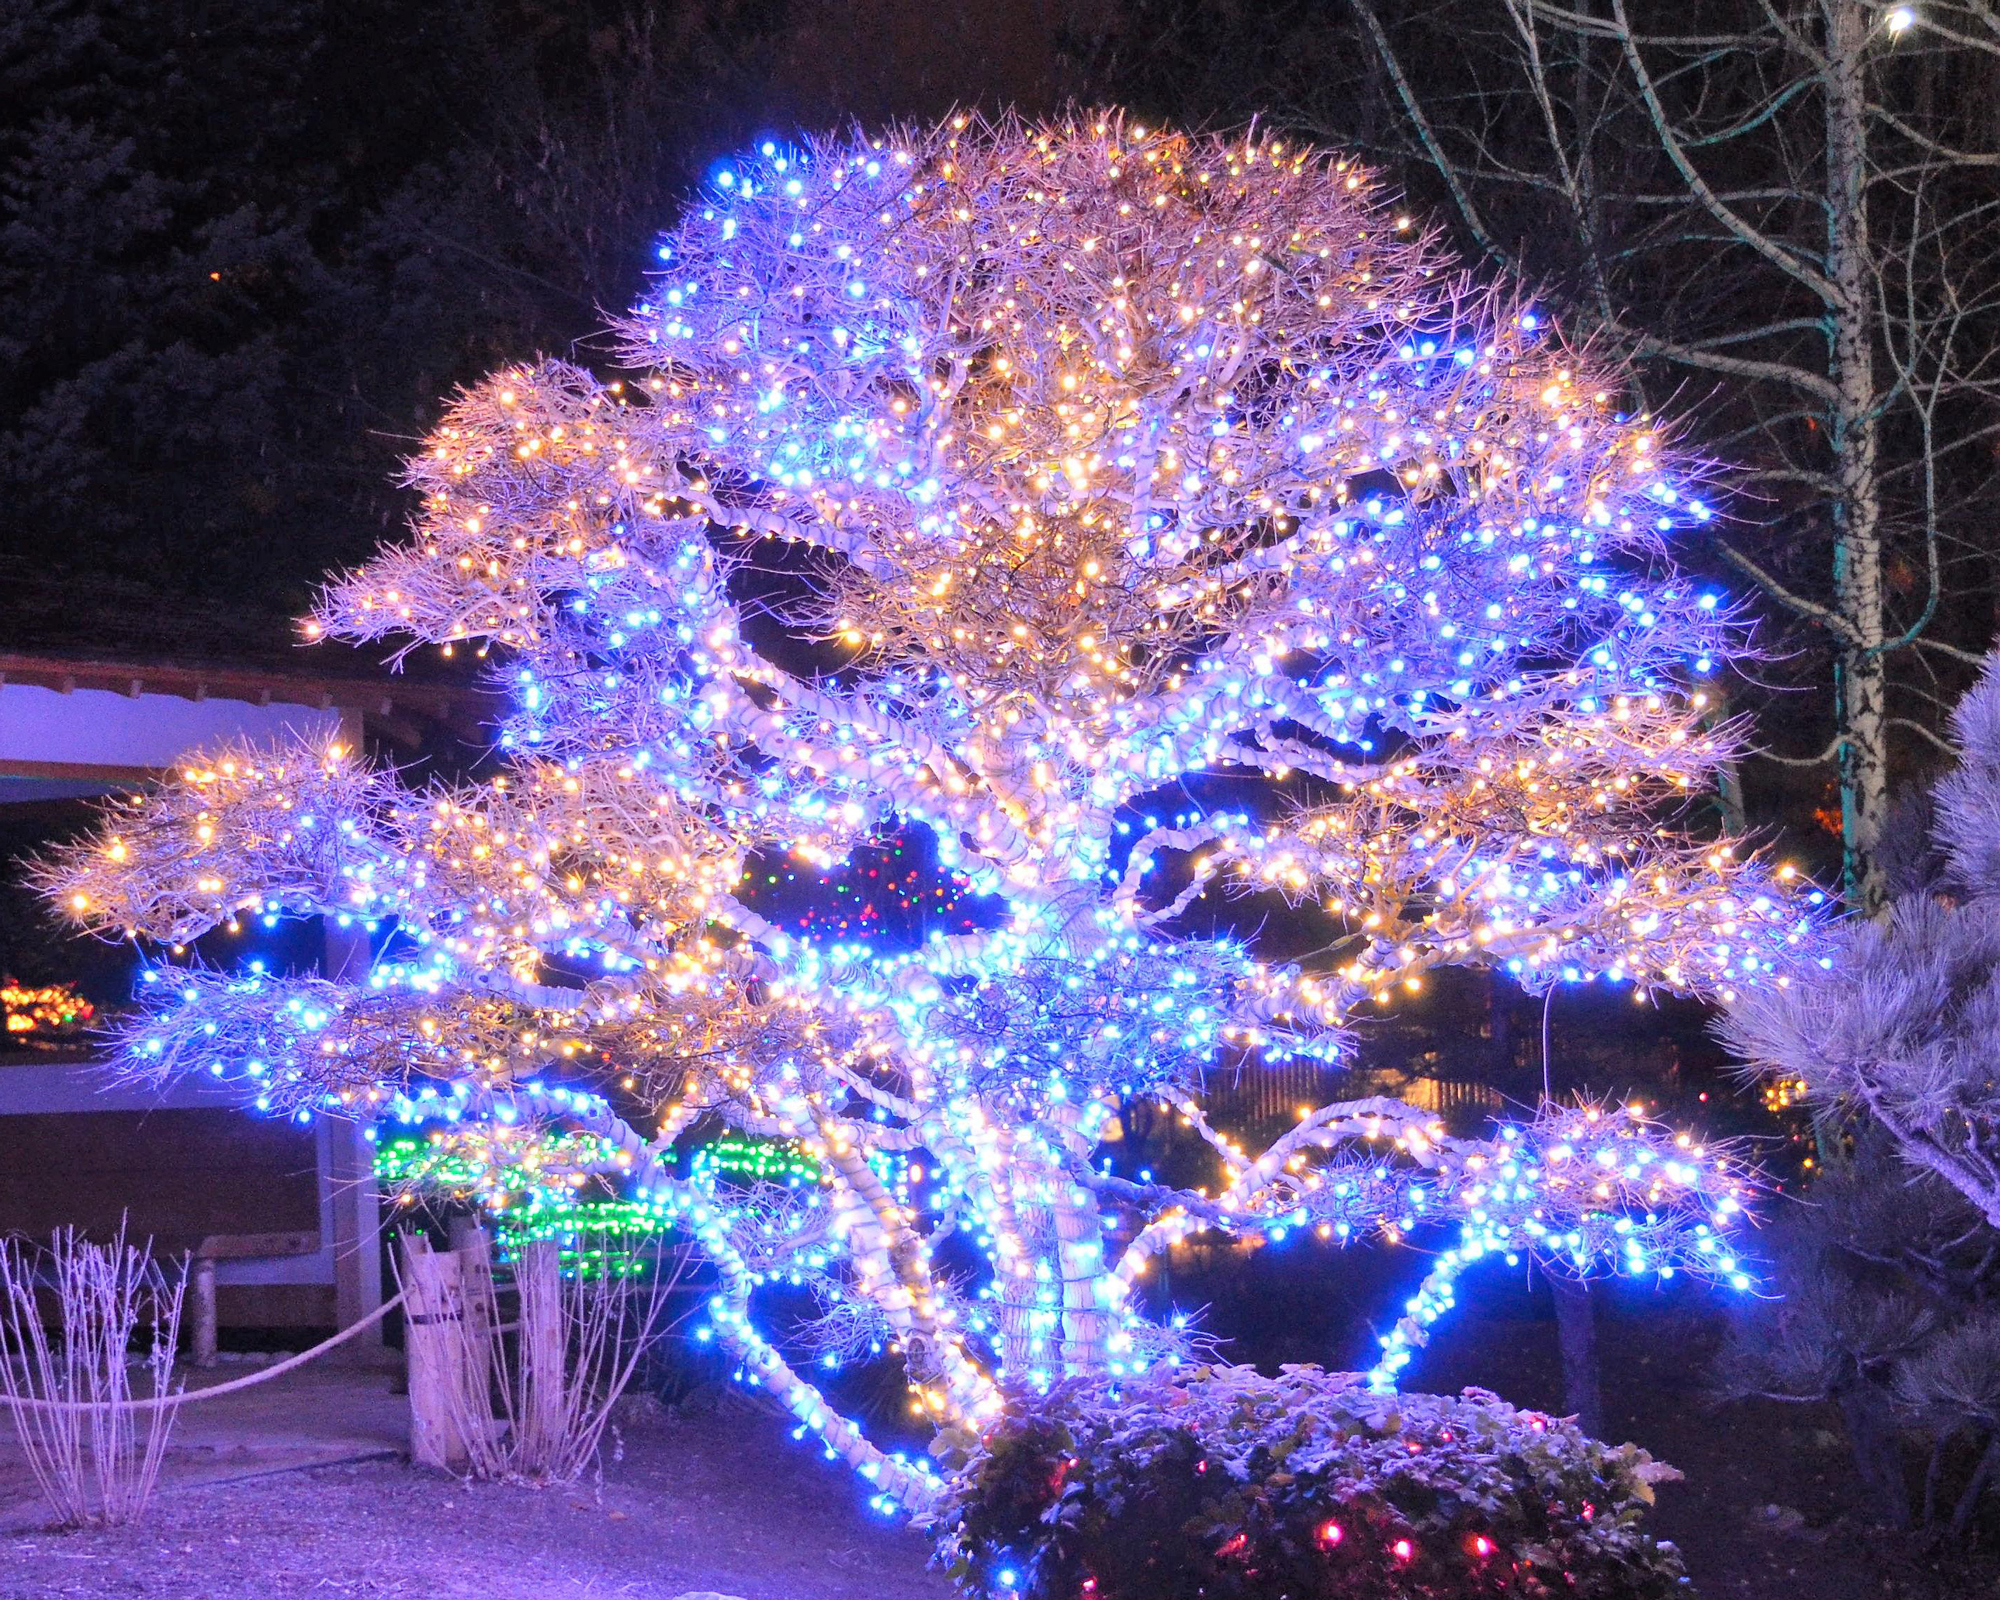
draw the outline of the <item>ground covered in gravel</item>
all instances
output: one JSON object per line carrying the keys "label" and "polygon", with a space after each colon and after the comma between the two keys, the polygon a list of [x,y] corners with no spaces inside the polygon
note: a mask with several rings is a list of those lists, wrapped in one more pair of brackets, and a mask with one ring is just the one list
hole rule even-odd
{"label": "ground covered in gravel", "polygon": [[[0,1600],[453,1600],[583,1600],[721,1595],[748,1600],[950,1600],[950,1585],[926,1567],[927,1541],[868,1510],[866,1486],[736,1389],[698,1388],[680,1411],[635,1404],[598,1480],[564,1492],[460,1483],[405,1466],[408,1411],[389,1374],[324,1367],[185,1409],[163,1488],[142,1525],[117,1532],[53,1533],[0,1423]],[[2000,1600],[2000,1500],[1972,1539],[1944,1543],[1870,1527],[1836,1415],[1828,1407],[1715,1402],[1707,1387],[1718,1323],[1707,1298],[1634,1292],[1606,1303],[1601,1333],[1608,1438],[1636,1440],[1687,1474],[1662,1490],[1654,1528],[1680,1545],[1703,1600]],[[1519,1403],[1554,1410],[1562,1398],[1548,1307],[1518,1282],[1496,1276],[1483,1283],[1477,1307],[1443,1326],[1416,1374],[1425,1388],[1484,1385]],[[1274,1258],[1241,1283],[1184,1282],[1188,1298],[1259,1307],[1265,1325],[1256,1354],[1267,1361],[1329,1361],[1360,1346],[1362,1309],[1384,1303],[1384,1284],[1363,1284]]]}
{"label": "ground covered in gravel", "polygon": [[382,1459],[211,1483],[168,1485],[140,1527],[105,1532],[12,1532],[0,1537],[0,1600],[54,1600],[58,1597],[142,1597],[146,1600],[604,1600],[624,1595],[659,1600],[710,1591],[747,1600],[945,1600],[950,1586],[926,1569],[927,1542],[870,1512],[854,1475],[795,1442],[776,1419],[728,1401],[704,1416],[644,1419],[625,1429],[619,1458],[606,1461],[602,1481],[563,1491],[458,1483]]}

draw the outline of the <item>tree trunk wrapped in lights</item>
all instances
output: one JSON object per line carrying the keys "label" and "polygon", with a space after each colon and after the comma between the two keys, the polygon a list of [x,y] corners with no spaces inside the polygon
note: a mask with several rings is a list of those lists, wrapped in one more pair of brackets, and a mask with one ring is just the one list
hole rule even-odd
{"label": "tree trunk wrapped in lights", "polygon": [[[1491,1140],[1462,1140],[1395,1100],[1323,1106],[1263,1153],[1242,1152],[1199,1118],[1202,1071],[1223,1053],[1335,1058],[1347,1020],[1446,965],[1493,964],[1533,989],[1592,977],[1714,995],[1774,980],[1817,938],[1816,894],[1674,821],[1730,752],[1697,686],[1736,641],[1728,610],[1670,562],[1670,538],[1710,516],[1661,426],[1620,412],[1621,375],[1559,340],[1512,294],[1471,284],[1347,162],[1270,138],[1190,138],[1113,118],[1040,127],[969,122],[761,154],[720,175],[661,246],[655,292],[617,326],[629,375],[613,383],[552,361],[505,370],[458,397],[410,470],[423,501],[414,536],[329,588],[310,632],[490,652],[515,701],[506,775],[478,788],[410,790],[341,749],[233,750],[202,759],[48,866],[45,886],[85,924],[181,943],[247,908],[351,918],[394,931],[362,982],[161,968],[129,1051],[153,1071],[244,1075],[267,1106],[439,1119],[502,1175],[549,1129],[593,1135],[605,1170],[689,1227],[721,1274],[711,1320],[745,1368],[899,1504],[929,1501],[935,1473],[882,1454],[796,1371],[755,1315],[761,1286],[809,1281],[909,1361],[915,1408],[942,1429],[981,1430],[1013,1385],[1150,1370],[1181,1347],[1133,1291],[1152,1256],[1193,1232],[1338,1237],[1456,1228],[1371,1372],[1390,1385],[1472,1261],[1527,1252],[1559,1270],[1745,1278],[1727,1241],[1747,1180],[1732,1160],[1618,1110],[1555,1107]],[[973,908],[968,930],[872,946],[798,935],[752,887],[752,864],[833,865],[892,828],[929,836]],[[1116,1105],[1150,1096],[1186,1110],[1218,1150],[1221,1180],[1198,1193],[1108,1176],[1091,1160]],[[813,1187],[689,1176],[672,1149],[702,1113],[804,1147]],[[1327,933],[1325,963],[1288,966],[1227,932],[1234,896],[1281,897]]]}

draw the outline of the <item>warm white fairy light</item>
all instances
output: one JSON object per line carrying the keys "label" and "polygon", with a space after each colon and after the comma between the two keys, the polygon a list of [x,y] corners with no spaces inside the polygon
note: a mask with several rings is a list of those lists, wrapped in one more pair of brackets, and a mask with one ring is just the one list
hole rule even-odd
{"label": "warm white fairy light", "polygon": [[[1657,421],[1621,414],[1622,376],[1563,344],[1508,292],[1475,287],[1383,205],[1360,168],[1274,138],[1191,139],[1110,119],[1042,128],[959,120],[933,131],[761,155],[729,169],[661,247],[653,295],[618,326],[633,377],[610,385],[560,363],[509,369],[459,397],[411,470],[424,502],[415,537],[333,586],[314,632],[496,651],[516,698],[510,776],[478,790],[413,793],[337,751],[230,752],[195,766],[49,871],[47,887],[79,920],[178,943],[238,912],[329,912],[398,933],[361,983],[159,974],[169,998],[132,1038],[159,1067],[249,1074],[272,1106],[401,1107],[455,1121],[527,1108],[622,1140],[641,1188],[679,1196],[729,1283],[712,1319],[754,1376],[903,1504],[929,1491],[829,1409],[753,1324],[751,1298],[793,1238],[910,1361],[916,1412],[975,1429],[1000,1403],[999,1380],[1135,1371],[1172,1356],[1177,1335],[1144,1317],[1132,1288],[1153,1254],[1197,1230],[1342,1238],[1446,1223],[1461,1230],[1375,1370],[1389,1382],[1471,1259],[1526,1251],[1576,1271],[1741,1273],[1721,1244],[1744,1181],[1724,1160],[1688,1157],[1651,1125],[1556,1109],[1502,1141],[1461,1143],[1394,1102],[1324,1107],[1255,1156],[1199,1123],[1199,1073],[1224,1050],[1333,1055],[1345,1022],[1452,964],[1499,965],[1533,989],[1598,977],[1711,995],[1777,979],[1814,941],[1817,895],[1674,821],[1730,752],[1698,685],[1733,645],[1733,623],[1667,549],[1711,515]],[[759,853],[836,863],[891,822],[922,828],[994,912],[982,926],[899,950],[832,944],[777,929],[741,885]],[[663,1155],[701,1109],[804,1148],[824,1174],[823,1220],[803,1229],[669,1176]],[[1162,1190],[1092,1170],[1103,1122],[1120,1101],[1155,1094],[1182,1108],[1215,1142],[1225,1176],[1212,1195]],[[1308,971],[1188,930],[1181,913],[1238,891],[1274,891],[1331,920],[1337,955]],[[979,1245],[989,1281],[963,1297],[931,1255],[946,1233]],[[1225,807],[1186,798],[1217,772],[1250,798]],[[920,1197],[883,1179],[890,1154],[930,1172]],[[1107,1260],[1108,1210],[1137,1213],[1134,1242]],[[1563,1163],[1610,1161],[1579,1189]]]}

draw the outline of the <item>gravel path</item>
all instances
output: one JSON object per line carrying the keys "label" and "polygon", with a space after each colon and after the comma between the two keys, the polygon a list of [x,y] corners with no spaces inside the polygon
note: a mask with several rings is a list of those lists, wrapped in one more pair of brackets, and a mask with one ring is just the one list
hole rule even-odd
{"label": "gravel path", "polygon": [[163,1490],[142,1525],[117,1532],[12,1533],[0,1538],[0,1600],[54,1600],[58,1597],[143,1597],[148,1600],[604,1600],[621,1595],[660,1600],[710,1591],[742,1600],[948,1600],[950,1586],[926,1569],[927,1542],[870,1512],[854,1476],[793,1442],[778,1421],[737,1402],[705,1417],[647,1422],[626,1433],[620,1458],[606,1463],[603,1482],[565,1491],[463,1485],[386,1460],[284,1472],[229,1483],[181,1484]]}

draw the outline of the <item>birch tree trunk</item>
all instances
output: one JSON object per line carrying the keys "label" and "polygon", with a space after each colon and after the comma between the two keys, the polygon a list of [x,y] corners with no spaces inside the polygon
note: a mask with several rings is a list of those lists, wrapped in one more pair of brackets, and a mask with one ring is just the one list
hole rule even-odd
{"label": "birch tree trunk", "polygon": [[[1762,591],[1771,618],[1796,634],[1767,648],[1811,662],[1799,686],[1830,693],[1831,742],[1801,752],[1789,717],[1770,719],[1760,754],[1779,766],[1830,768],[1837,783],[1844,892],[1854,908],[1876,915],[1888,900],[1882,854],[1895,745],[1913,739],[1926,760],[1942,745],[1940,672],[1966,675],[1990,643],[1990,609],[1950,607],[1949,552],[1989,549],[2000,344],[2000,151],[1990,110],[2000,78],[2000,7],[1987,0],[1948,0],[1895,10],[1872,0],[1769,0],[1758,6],[1625,0],[1474,0],[1413,9],[1349,0],[1360,41],[1381,69],[1371,87],[1401,117],[1400,151],[1436,174],[1470,241],[1495,264],[1533,280],[1558,282],[1564,320],[1646,363],[1662,393],[1694,384],[1712,397],[1707,426],[1718,455],[1742,468],[1732,519],[1713,549]],[[1342,138],[1358,85],[1342,82],[1312,94],[1322,135]],[[1760,546],[1744,537],[1759,522],[1769,530]]]}
{"label": "birch tree trunk", "polygon": [[1888,897],[1878,851],[1889,798],[1887,675],[1883,526],[1879,466],[1880,400],[1875,372],[1877,283],[1871,257],[1866,188],[1869,108],[1863,56],[1875,18],[1859,0],[1822,0],[1826,17],[1826,191],[1831,374],[1837,397],[1828,418],[1837,494],[1831,505],[1836,612],[1845,624],[1837,650],[1835,700],[1845,893],[1850,904],[1871,916],[1883,911]]}

